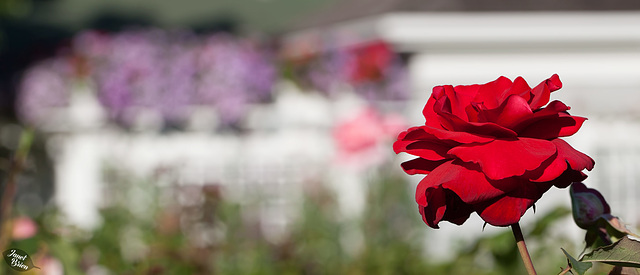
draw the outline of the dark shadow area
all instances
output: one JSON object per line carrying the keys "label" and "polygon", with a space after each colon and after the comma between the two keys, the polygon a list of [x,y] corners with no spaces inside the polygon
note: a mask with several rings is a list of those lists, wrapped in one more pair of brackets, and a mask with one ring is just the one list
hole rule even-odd
{"label": "dark shadow area", "polygon": [[129,15],[125,15],[117,11],[110,10],[101,12],[87,25],[87,28],[92,29],[108,32],[117,32],[132,27],[149,27],[155,25],[155,24],[149,15],[143,14]]}
{"label": "dark shadow area", "polygon": [[190,29],[195,32],[200,34],[207,33],[224,32],[228,33],[237,34],[239,30],[238,27],[240,23],[238,17],[230,13],[220,13],[210,17],[208,20],[193,24]]}
{"label": "dark shadow area", "polygon": [[42,24],[35,23],[28,20],[16,20],[0,19],[0,32],[2,39],[0,46],[0,116],[12,118],[15,118],[14,111],[15,90],[20,78],[22,71],[30,65],[39,60],[46,58],[55,54],[62,45],[71,38],[73,34],[67,30]]}

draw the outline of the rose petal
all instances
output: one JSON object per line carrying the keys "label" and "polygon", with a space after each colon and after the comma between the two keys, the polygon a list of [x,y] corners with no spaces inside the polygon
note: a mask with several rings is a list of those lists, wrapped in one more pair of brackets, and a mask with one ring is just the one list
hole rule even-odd
{"label": "rose petal", "polygon": [[457,132],[466,132],[484,136],[489,136],[499,138],[517,137],[517,133],[512,130],[491,122],[470,122],[464,121],[448,113],[440,113],[440,121],[443,126],[446,130]]}
{"label": "rose petal", "polygon": [[464,202],[470,204],[492,199],[514,189],[518,186],[513,184],[513,180],[489,181],[482,172],[472,169],[472,164],[452,161],[448,161],[433,169],[418,185],[418,192],[434,186],[439,186],[452,191]]}
{"label": "rose petal", "polygon": [[485,143],[494,140],[494,138],[487,137],[470,133],[444,130],[428,126],[421,126],[417,127],[413,127],[402,133],[398,136],[398,140],[438,140],[454,146],[461,144],[476,143]]}
{"label": "rose petal", "polygon": [[515,132],[519,132],[523,129],[536,122],[545,119],[557,117],[559,113],[565,112],[571,108],[567,106],[561,102],[556,100],[548,104],[547,107],[534,111],[530,117],[525,120],[520,122],[512,128]]}
{"label": "rose petal", "polygon": [[406,152],[407,149],[406,148],[407,146],[416,141],[408,140],[398,140],[393,143],[393,149],[396,154],[398,154],[402,152]]}
{"label": "rose petal", "polygon": [[573,135],[580,129],[586,118],[574,116],[564,113],[558,113],[557,115],[544,118],[530,124],[518,132],[518,136],[542,139],[553,139],[559,137],[564,137]]}
{"label": "rose petal", "polygon": [[434,136],[423,129],[423,128],[430,127],[428,126],[419,126],[415,127],[412,127],[407,130],[400,133],[397,138],[398,141],[407,141],[428,140],[438,140]]}
{"label": "rose petal", "polygon": [[455,89],[450,85],[443,86],[439,86],[442,88],[447,100],[448,100],[449,105],[446,109],[450,111],[450,113],[458,117],[463,120],[468,121],[468,116],[466,111],[466,107],[470,105],[471,102],[474,98],[477,92],[472,89],[461,88],[459,89]]}
{"label": "rose petal", "polygon": [[[497,80],[481,85],[480,86],[473,102],[483,103],[488,109],[493,109],[498,107],[502,103],[504,92],[512,86],[512,81],[504,76],[500,76]],[[455,88],[458,89],[459,85]]]}
{"label": "rose petal", "polygon": [[[579,172],[585,169],[589,170],[593,169],[595,163],[593,159],[571,147],[568,143],[560,139],[555,139],[550,141],[556,145],[557,153],[552,162],[547,166],[542,165],[540,170],[533,173],[540,175],[530,177],[533,182],[542,182],[554,180],[561,176],[568,169],[572,169]],[[573,180],[577,181],[581,174],[576,174]]]}
{"label": "rose petal", "polygon": [[[439,178],[442,173],[433,176],[433,177],[429,175],[423,178],[418,184],[416,188],[415,201],[420,205],[426,206],[428,202],[426,192],[430,188],[437,187],[440,185]],[[438,168],[446,170],[450,168],[450,166],[443,166],[444,164],[435,168],[436,171]],[[453,161],[450,160],[445,163],[450,163]]]}
{"label": "rose petal", "polygon": [[449,190],[445,189],[445,193],[447,200],[447,208],[444,215],[442,219],[443,220],[449,221],[455,224],[460,225],[464,223],[468,219],[470,215],[474,210],[472,206],[463,202],[457,195]]}
{"label": "rose petal", "polygon": [[[438,224],[442,219],[445,213],[446,209],[446,198],[444,190],[441,188],[432,188],[428,190],[423,190],[420,196],[425,198],[421,200],[424,203],[418,202],[419,206],[420,213],[423,217],[423,221],[429,226],[436,229],[439,228]],[[418,193],[416,193],[416,197],[418,197]]]}
{"label": "rose petal", "polygon": [[542,164],[539,169],[533,171],[527,178],[530,178],[532,182],[544,182],[553,180],[559,177],[566,171],[568,167],[566,162],[563,157],[558,157],[559,154],[556,154],[555,156],[549,159]]}
{"label": "rose petal", "polygon": [[551,186],[551,184],[545,183],[534,184],[524,181],[520,183],[520,187],[509,193],[492,201],[485,202],[474,206],[477,212],[484,221],[495,226],[507,226],[519,222],[522,216]]}
{"label": "rose petal", "polygon": [[433,94],[432,95],[428,100],[423,110],[423,115],[425,118],[425,125],[430,126],[435,128],[444,129],[442,125],[440,123],[438,116],[434,110],[434,106],[436,102],[436,99]]}
{"label": "rose petal", "polygon": [[[585,169],[591,171],[596,162],[590,157],[579,151],[575,149],[565,141],[558,138],[551,141],[555,145],[558,150],[558,156],[554,162],[559,162],[564,163],[565,169],[568,168],[578,171],[581,171]],[[566,167],[568,163],[569,167]]]}
{"label": "rose petal", "polygon": [[536,200],[530,199],[505,196],[481,209],[480,210],[476,210],[481,218],[486,222],[494,226],[508,226],[517,223],[528,208],[532,206],[535,201]]}
{"label": "rose petal", "polygon": [[509,140],[495,140],[486,144],[478,145],[462,145],[451,149],[448,153],[455,156],[465,162],[471,162],[479,164],[483,171],[489,179],[497,180],[509,177],[522,175],[527,171],[531,171],[537,169],[543,162],[556,153],[556,146],[549,141],[536,139],[524,138]]}
{"label": "rose petal", "polygon": [[417,159],[410,160],[402,163],[401,166],[406,173],[410,175],[419,174],[428,174],[432,171],[437,167],[446,162],[447,160],[434,161],[426,159],[420,158],[415,158]]}
{"label": "rose petal", "polygon": [[465,86],[458,86],[454,89],[451,85],[435,86],[432,91],[432,94],[423,110],[423,114],[426,120],[426,125],[438,128],[442,128],[440,119],[439,118],[439,113],[446,112],[455,116],[463,120],[468,121],[468,117],[465,108],[470,105],[471,101],[477,92],[478,88],[472,86],[477,86],[479,85]]}
{"label": "rose petal", "polygon": [[412,155],[431,160],[440,160],[448,158],[447,151],[453,147],[438,141],[431,141],[425,140],[423,141],[397,141],[393,143],[393,148],[396,153],[405,152]]}
{"label": "rose petal", "polygon": [[484,143],[489,142],[495,139],[495,138],[489,136],[471,133],[465,132],[461,132],[442,130],[441,129],[425,127],[424,130],[440,140],[449,141],[453,141],[461,144],[480,143]]}
{"label": "rose petal", "polygon": [[563,84],[562,83],[560,80],[559,76],[557,74],[553,74],[550,78],[545,81],[547,85],[548,85],[551,92],[561,89]]}
{"label": "rose petal", "polygon": [[513,82],[512,86],[508,89],[504,92],[506,93],[502,96],[502,100],[503,99],[507,98],[512,95],[517,95],[522,97],[527,101],[527,103],[530,98],[531,94],[530,93],[531,89],[527,82],[521,77],[519,75]]}
{"label": "rose petal", "polygon": [[486,122],[493,122],[498,124],[507,128],[511,128],[533,115],[533,113],[527,101],[523,98],[517,95],[511,95],[504,103],[497,108],[491,110],[487,110],[480,112],[479,117],[484,118]]}
{"label": "rose petal", "polygon": [[548,103],[550,99],[550,94],[551,92],[548,86],[544,80],[543,82],[538,85],[531,90],[531,94],[529,102],[530,107],[532,110],[536,110],[541,107]]}
{"label": "rose petal", "polygon": [[558,74],[554,74],[548,79],[542,82],[531,90],[532,98],[531,96],[530,103],[531,109],[535,110],[543,106],[549,102],[550,97],[550,93],[559,89],[562,87],[562,83],[559,78]]}
{"label": "rose petal", "polygon": [[419,205],[419,210],[424,222],[429,226],[436,229],[439,228],[438,224],[442,219],[460,225],[466,221],[474,210],[472,207],[463,202],[453,193],[440,187],[434,187],[424,191],[424,196],[428,198],[428,204],[424,205]]}
{"label": "rose petal", "polygon": [[587,177],[587,175],[579,171],[568,169],[559,177],[553,180],[548,182],[549,183],[559,188],[565,188],[575,182],[579,182],[584,181]]}
{"label": "rose petal", "polygon": [[556,100],[554,100],[545,107],[545,108],[534,111],[534,117],[539,117],[541,118],[547,115],[550,115],[555,114],[561,112],[565,112],[571,109],[569,107],[560,101]]}
{"label": "rose petal", "polygon": [[[469,96],[473,95],[472,99],[476,97],[482,85],[477,84],[473,84],[471,85],[461,85],[455,86],[454,90],[458,92],[459,93],[464,94]],[[476,101],[474,100],[469,100],[469,102]]]}

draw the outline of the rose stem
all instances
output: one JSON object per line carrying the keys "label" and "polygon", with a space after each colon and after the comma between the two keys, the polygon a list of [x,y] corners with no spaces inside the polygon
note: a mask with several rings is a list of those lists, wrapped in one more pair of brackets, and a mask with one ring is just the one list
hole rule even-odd
{"label": "rose stem", "polygon": [[570,265],[569,265],[561,271],[562,272],[557,275],[562,275],[566,274],[566,273],[571,271],[571,269],[572,269]]}
{"label": "rose stem", "polygon": [[526,269],[529,275],[535,275],[537,274],[535,270],[526,246],[522,232],[518,222],[516,223],[511,225],[512,230],[516,241],[519,252],[521,256]]}
{"label": "rose stem", "polygon": [[21,134],[18,147],[13,157],[8,173],[4,191],[0,203],[0,251],[4,251],[10,240],[11,235],[10,230],[9,216],[11,215],[13,201],[17,188],[17,178],[20,173],[21,172],[33,140],[33,131],[29,129],[25,129]]}

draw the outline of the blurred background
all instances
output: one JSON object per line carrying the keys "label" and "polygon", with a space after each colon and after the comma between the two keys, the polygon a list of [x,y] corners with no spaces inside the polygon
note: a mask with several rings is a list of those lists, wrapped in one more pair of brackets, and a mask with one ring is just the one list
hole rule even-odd
{"label": "blurred background", "polygon": [[[640,224],[640,185],[640,38],[640,2],[632,0],[600,1],[500,1],[322,0],[160,1],[0,0],[0,168],[4,179],[10,174],[11,159],[24,132],[35,133],[28,158],[19,177],[8,230],[2,233],[10,242],[0,244],[25,250],[39,268],[28,273],[32,274],[524,274],[511,233],[507,228],[485,227],[475,213],[462,227],[443,223],[438,231],[423,225],[413,198],[415,187],[421,176],[405,176],[398,164],[412,157],[394,155],[391,146],[399,131],[425,122],[420,113],[434,85],[486,83],[503,75],[512,79],[521,75],[533,86],[557,72],[565,86],[551,96],[570,105],[572,114],[590,118],[578,134],[567,139],[575,148],[595,158],[596,167],[585,184],[600,189],[614,212],[636,230]],[[523,228],[540,274],[550,274],[567,265],[560,247],[577,256],[582,251],[584,234],[571,220],[568,189],[551,189],[523,219]],[[7,265],[1,265],[4,275],[11,272]],[[3,180],[3,196],[8,184]]]}

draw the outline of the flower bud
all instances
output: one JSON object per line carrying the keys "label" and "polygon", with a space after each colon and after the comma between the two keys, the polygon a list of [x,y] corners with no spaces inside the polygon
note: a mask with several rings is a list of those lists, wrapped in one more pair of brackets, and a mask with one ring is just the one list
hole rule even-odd
{"label": "flower bud", "polygon": [[594,189],[588,188],[581,182],[572,183],[570,190],[572,205],[573,218],[577,225],[583,229],[587,229],[596,223],[599,218],[606,214],[610,214],[610,208],[601,193]]}

